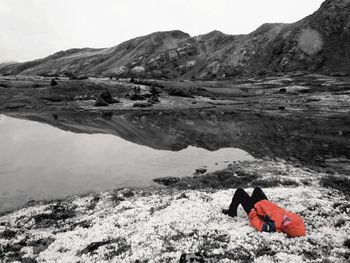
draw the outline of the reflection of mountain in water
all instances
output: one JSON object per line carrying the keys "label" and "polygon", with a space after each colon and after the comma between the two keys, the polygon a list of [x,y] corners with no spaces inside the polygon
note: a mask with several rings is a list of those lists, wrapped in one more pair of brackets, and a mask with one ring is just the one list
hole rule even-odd
{"label": "reflection of mountain in water", "polygon": [[227,147],[240,148],[257,157],[268,156],[286,158],[292,157],[297,158],[304,162],[313,163],[331,156],[350,156],[350,124],[340,117],[325,118],[305,115],[283,116],[276,116],[268,114],[252,113],[218,112],[209,110],[198,112],[156,112],[130,113],[123,115],[104,114],[102,117],[100,113],[91,114],[79,113],[62,115],[56,120],[51,116],[27,116],[26,118],[43,122],[49,123],[60,128],[76,132],[93,133],[104,133],[115,134],[129,141],[157,149],[172,150],[178,150],[183,149],[190,145],[212,150]]}
{"label": "reflection of mountain in water", "polygon": [[157,150],[127,141],[117,136],[106,134],[92,134],[67,132],[52,126],[37,122],[8,117],[0,114],[0,173],[1,177],[0,192],[0,212],[9,208],[13,208],[30,200],[61,198],[69,195],[94,191],[103,191],[128,186],[146,186],[153,185],[152,179],[159,177],[176,177],[190,176],[199,168],[206,173],[226,168],[229,162],[245,161],[253,159],[250,155],[240,149],[228,148],[212,151],[197,147],[188,147],[180,151]]}

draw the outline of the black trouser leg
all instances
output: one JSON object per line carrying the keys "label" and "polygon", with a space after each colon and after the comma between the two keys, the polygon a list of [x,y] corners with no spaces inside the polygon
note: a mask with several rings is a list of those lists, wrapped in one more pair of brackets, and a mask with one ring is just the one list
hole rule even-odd
{"label": "black trouser leg", "polygon": [[234,217],[237,216],[237,209],[240,204],[241,204],[246,213],[249,214],[249,213],[254,206],[254,205],[251,198],[247,193],[246,191],[240,188],[238,188],[235,193],[232,199],[232,201],[230,205],[228,213],[229,215]]}
{"label": "black trouser leg", "polygon": [[248,193],[244,190],[240,188],[237,189],[232,199],[232,201],[229,208],[228,213],[231,216],[236,216],[237,214],[237,209],[240,204],[241,204],[246,213],[249,214],[249,213],[256,203],[262,200],[268,200],[265,194],[260,187],[256,187],[253,192],[252,196],[250,197]]}
{"label": "black trouser leg", "polygon": [[253,205],[253,206],[258,202],[262,200],[268,200],[268,199],[263,191],[260,187],[256,187],[253,192],[251,197]]}

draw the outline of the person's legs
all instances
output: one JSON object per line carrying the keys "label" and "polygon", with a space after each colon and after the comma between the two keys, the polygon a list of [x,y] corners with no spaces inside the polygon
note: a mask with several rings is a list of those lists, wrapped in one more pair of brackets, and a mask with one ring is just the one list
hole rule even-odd
{"label": "person's legs", "polygon": [[237,209],[240,204],[241,204],[246,213],[249,214],[249,213],[254,206],[254,205],[251,198],[246,192],[246,191],[240,188],[238,188],[235,193],[232,199],[232,201],[228,210],[223,210],[223,213],[228,214],[228,215],[233,217],[237,216]]}
{"label": "person's legs", "polygon": [[263,191],[260,187],[256,187],[253,192],[251,198],[253,205],[253,206],[258,202],[262,200],[268,200],[268,199]]}

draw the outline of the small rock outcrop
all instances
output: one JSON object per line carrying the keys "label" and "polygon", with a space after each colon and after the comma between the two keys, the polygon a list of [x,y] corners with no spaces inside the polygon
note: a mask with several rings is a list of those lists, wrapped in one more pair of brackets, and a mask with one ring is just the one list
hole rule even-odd
{"label": "small rock outcrop", "polygon": [[50,85],[51,86],[57,86],[58,84],[58,82],[54,79],[52,79]]}
{"label": "small rock outcrop", "polygon": [[109,91],[107,91],[103,93],[100,96],[100,98],[104,100],[106,103],[111,104],[112,104],[117,102],[118,101],[114,99]]}
{"label": "small rock outcrop", "polygon": [[167,186],[169,186],[175,184],[181,180],[179,177],[160,177],[162,178],[157,178],[153,179],[154,182]]}
{"label": "small rock outcrop", "polygon": [[119,101],[114,99],[109,91],[107,91],[103,93],[96,99],[95,106],[101,107],[104,106],[108,106],[109,104],[113,104],[119,102]]}

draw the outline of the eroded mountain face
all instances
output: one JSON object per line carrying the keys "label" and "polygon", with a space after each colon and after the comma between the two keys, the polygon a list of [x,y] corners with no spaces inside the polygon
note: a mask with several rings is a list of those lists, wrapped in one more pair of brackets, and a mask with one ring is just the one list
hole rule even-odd
{"label": "eroded mountain face", "polygon": [[112,48],[100,49],[73,49],[59,52],[46,58],[30,62],[14,64],[0,68],[0,74],[48,75],[50,76],[66,74],[97,76],[124,77],[132,76],[154,78],[211,79],[218,79],[243,75],[261,75],[278,72],[302,71],[336,73],[348,74],[350,66],[350,0],[327,0],[321,5],[320,9],[313,14],[293,24],[264,24],[253,32],[247,35],[227,35],[218,31],[214,31],[207,34],[194,37],[180,31],[157,32],[130,40]]}

